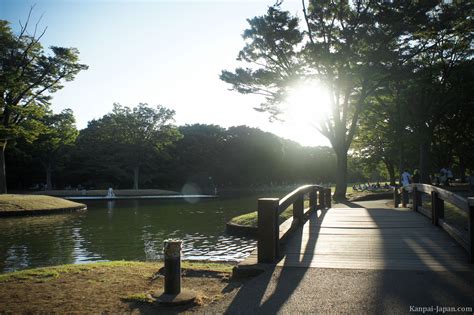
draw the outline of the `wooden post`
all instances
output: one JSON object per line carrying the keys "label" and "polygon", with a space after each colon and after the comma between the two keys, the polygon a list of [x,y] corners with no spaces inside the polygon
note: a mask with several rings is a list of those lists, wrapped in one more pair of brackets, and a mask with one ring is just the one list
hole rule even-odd
{"label": "wooden post", "polygon": [[164,276],[164,294],[178,295],[181,291],[181,255],[182,241],[180,240],[169,239],[164,241]]}
{"label": "wooden post", "polygon": [[400,200],[400,196],[398,192],[398,189],[395,187],[393,191],[394,208],[398,208],[398,207]]}
{"label": "wooden post", "polygon": [[302,225],[301,224],[303,223],[304,207],[304,194],[300,194],[297,198],[293,204],[293,219],[294,219],[298,220],[298,224]]}
{"label": "wooden post", "polygon": [[405,208],[407,207],[408,199],[409,199],[408,196],[408,191],[403,187],[401,187],[402,201],[402,207]]}
{"label": "wooden post", "polygon": [[324,195],[325,195],[324,191],[324,187],[323,189],[318,191],[319,197],[319,209],[324,209],[325,207],[325,199]]}
{"label": "wooden post", "polygon": [[418,193],[416,185],[413,185],[412,194],[412,210],[416,212],[418,210],[417,206],[418,207],[419,200],[418,197]]}
{"label": "wooden post", "polygon": [[317,197],[315,188],[313,187],[311,191],[309,193],[309,206],[312,212],[313,211],[317,210]]}
{"label": "wooden post", "polygon": [[258,245],[257,243],[258,251],[258,263],[272,263],[276,261],[278,256],[279,227],[278,222],[279,198],[262,198],[258,200],[258,228],[257,235]]}
{"label": "wooden post", "polygon": [[327,208],[331,208],[331,188],[327,188],[326,190],[325,188],[325,205]]}
{"label": "wooden post", "polygon": [[439,219],[445,218],[444,217],[444,200],[440,199],[437,192],[433,191],[432,193],[431,191],[431,197],[432,223],[435,225],[439,225]]}
{"label": "wooden post", "polygon": [[468,212],[468,222],[469,244],[470,254],[469,252],[470,258],[470,262],[474,264],[474,197],[469,197],[468,200],[469,211]]}

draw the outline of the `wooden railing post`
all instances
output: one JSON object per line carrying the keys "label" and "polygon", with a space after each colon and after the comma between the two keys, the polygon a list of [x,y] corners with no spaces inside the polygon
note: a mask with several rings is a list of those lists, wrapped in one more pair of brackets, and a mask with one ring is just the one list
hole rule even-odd
{"label": "wooden railing post", "polygon": [[309,193],[309,206],[312,211],[318,210],[317,209],[317,199],[316,190],[314,186],[311,191]]}
{"label": "wooden railing post", "polygon": [[418,193],[417,188],[414,184],[412,190],[412,210],[416,212],[418,209],[418,203],[419,199],[418,198]]}
{"label": "wooden railing post", "polygon": [[298,224],[303,224],[304,206],[304,194],[299,194],[299,195],[293,204],[293,218],[294,220],[298,220]]}
{"label": "wooden railing post", "polygon": [[257,217],[258,227],[257,233],[258,239],[258,263],[272,263],[276,261],[278,256],[279,226],[278,222],[279,198],[262,198],[258,200],[258,219]]}
{"label": "wooden railing post", "polygon": [[406,208],[409,200],[407,199],[409,199],[408,192],[404,187],[401,187],[402,201],[402,207],[405,208]]}
{"label": "wooden railing post", "polygon": [[319,207],[320,209],[324,209],[325,207],[325,195],[324,190],[320,190],[318,191],[319,199]]}
{"label": "wooden railing post", "polygon": [[433,191],[431,194],[432,222],[435,225],[439,225],[439,219],[443,219],[444,217],[444,200],[440,199],[437,192]]}
{"label": "wooden railing post", "polygon": [[331,208],[331,188],[327,188],[326,190],[325,188],[325,205],[327,208]]}
{"label": "wooden railing post", "polygon": [[398,189],[395,187],[393,191],[394,208],[398,208],[398,207],[400,200],[400,196],[398,192]]}
{"label": "wooden railing post", "polygon": [[469,197],[468,200],[468,225],[469,241],[469,245],[470,253],[469,251],[470,258],[470,262],[474,264],[474,197]]}

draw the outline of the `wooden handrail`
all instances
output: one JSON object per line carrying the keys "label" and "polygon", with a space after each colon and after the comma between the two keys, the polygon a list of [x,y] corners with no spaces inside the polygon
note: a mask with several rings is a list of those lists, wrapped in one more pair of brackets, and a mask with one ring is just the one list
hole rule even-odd
{"label": "wooden handrail", "polygon": [[[398,203],[400,199],[400,194],[404,195],[402,206],[406,207],[407,199],[406,195],[411,189],[412,199],[412,211],[419,211],[426,216],[431,218],[433,224],[438,226],[444,230],[464,248],[468,252],[470,262],[474,264],[474,197],[464,198],[454,193],[438,187],[430,185],[417,183],[411,184],[406,187],[401,187],[399,192],[397,188],[394,189],[394,206],[398,208]],[[468,214],[468,234],[467,239],[461,231],[444,220],[444,202],[447,201]],[[431,212],[427,211],[422,206],[421,197],[421,193],[423,193],[431,195]]]}
{"label": "wooden handrail", "polygon": [[[285,233],[281,233],[286,235],[291,232],[294,227],[304,224],[304,220],[305,216],[309,211],[329,207],[331,206],[331,192],[330,188],[326,188],[318,185],[305,185],[296,189],[281,199],[275,198],[262,198],[258,199],[258,254],[258,261],[261,263],[273,263],[278,259],[279,253],[280,233],[278,216],[290,206],[293,205],[293,216],[291,224],[288,225],[290,229]],[[309,194],[309,208],[304,210],[304,198],[305,194]]]}
{"label": "wooden handrail", "polygon": [[279,201],[279,214],[280,214],[284,211],[291,205],[295,202],[297,198],[304,194],[309,193],[312,191],[322,191],[327,188],[317,185],[305,185],[299,187],[288,194]]}

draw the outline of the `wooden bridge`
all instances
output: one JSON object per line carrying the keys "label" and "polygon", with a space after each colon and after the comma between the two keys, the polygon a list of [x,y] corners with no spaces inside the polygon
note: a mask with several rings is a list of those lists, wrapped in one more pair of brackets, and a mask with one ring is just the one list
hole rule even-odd
{"label": "wooden bridge", "polygon": [[[331,208],[330,190],[316,185],[311,185],[300,187],[282,199],[266,198],[258,199],[258,249],[239,265],[240,269],[264,263],[275,264],[279,266],[366,269],[432,270],[437,271],[472,271],[474,259],[474,198],[463,198],[445,190],[430,185],[412,184],[409,189],[412,201],[410,207],[406,208],[408,199],[407,190],[400,192],[394,191],[394,209],[378,202],[368,202],[360,204],[346,203],[341,207]],[[464,213],[468,228],[467,233],[444,220],[444,201],[455,206]],[[278,215],[292,205],[294,217],[278,225]],[[431,204],[429,209],[423,208],[423,194],[428,194]],[[304,207],[305,195],[309,201],[308,208]],[[402,208],[397,207],[402,195],[403,197]]]}

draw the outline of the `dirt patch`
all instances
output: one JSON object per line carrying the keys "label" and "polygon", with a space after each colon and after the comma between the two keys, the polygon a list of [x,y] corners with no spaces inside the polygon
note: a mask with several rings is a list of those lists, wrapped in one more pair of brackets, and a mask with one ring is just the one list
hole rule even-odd
{"label": "dirt patch", "polygon": [[163,263],[113,262],[111,263],[61,266],[1,275],[0,280],[0,313],[68,313],[72,312],[91,313],[152,313],[190,311],[194,311],[213,302],[221,299],[229,292],[238,286],[230,280],[232,266],[224,265],[218,268],[214,268],[203,263],[199,264],[183,264],[183,276],[182,287],[196,291],[198,295],[197,302],[193,305],[174,307],[168,307],[157,305],[150,296],[154,293],[162,294],[164,278],[159,270],[163,267]]}

